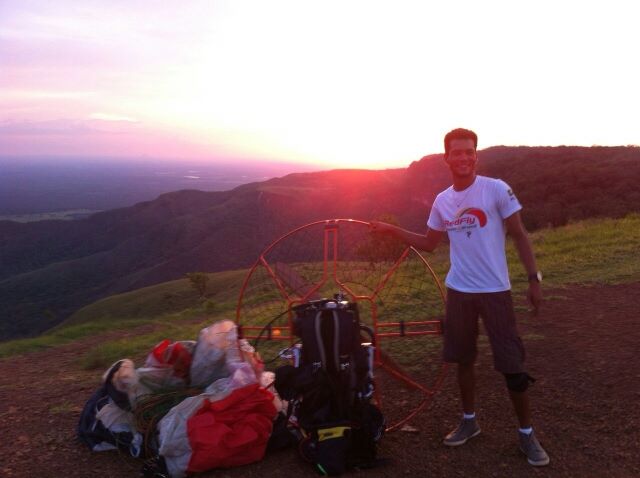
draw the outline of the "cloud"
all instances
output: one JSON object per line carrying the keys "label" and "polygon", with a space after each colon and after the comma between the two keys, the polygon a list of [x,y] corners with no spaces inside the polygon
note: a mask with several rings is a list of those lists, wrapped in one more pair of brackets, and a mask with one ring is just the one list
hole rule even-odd
{"label": "cloud", "polygon": [[96,92],[92,91],[66,91],[23,89],[5,89],[0,91],[0,101],[5,100],[34,100],[57,99],[68,100],[89,98],[96,95]]}
{"label": "cloud", "polygon": [[98,120],[112,122],[121,122],[138,123],[139,121],[133,118],[121,115],[107,113],[103,113],[97,112],[98,113],[93,113],[88,117],[93,120]]}
{"label": "cloud", "polygon": [[[27,136],[49,136],[53,135],[68,136],[72,136],[90,134],[121,134],[130,132],[120,129],[113,129],[114,120],[107,120],[97,118],[88,120],[66,119],[61,119],[41,121],[13,121],[9,120],[0,122],[0,134]],[[115,120],[118,122],[123,122],[128,123],[135,122],[135,120]]]}
{"label": "cloud", "polygon": [[177,132],[153,128],[143,122],[117,120],[60,118],[62,119],[33,121],[25,120],[0,120],[0,155],[11,156],[35,155],[52,156],[60,155],[129,157],[143,155],[152,158],[192,158],[229,157],[224,150],[211,145],[202,145],[192,139]]}

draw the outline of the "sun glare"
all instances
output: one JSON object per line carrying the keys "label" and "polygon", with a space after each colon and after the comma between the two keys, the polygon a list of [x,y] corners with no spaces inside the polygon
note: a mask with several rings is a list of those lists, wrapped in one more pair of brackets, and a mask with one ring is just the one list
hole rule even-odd
{"label": "sun glare", "polygon": [[[571,4],[542,0],[535,8],[515,3],[463,1],[460,5],[411,1],[396,5],[385,2],[341,2],[330,0],[320,4],[283,0],[276,2],[190,2],[188,9],[167,5],[150,10],[145,2],[128,5],[82,4],[61,0],[54,8],[41,0],[2,7],[0,26],[0,53],[5,60],[0,85],[0,148],[9,154],[48,151],[52,154],[65,154],[68,149],[90,155],[96,150],[81,132],[91,131],[100,146],[117,155],[155,155],[185,147],[183,157],[192,154],[314,163],[328,167],[403,167],[425,155],[440,152],[443,132],[462,125],[478,130],[482,147],[503,144],[551,145],[640,144],[634,114],[640,107],[636,86],[640,81],[639,63],[631,61],[640,38],[627,3],[613,0],[605,6],[591,2],[580,3],[579,13]],[[57,136],[38,135],[54,122]],[[118,134],[113,134],[115,126],[97,127],[98,122],[118,124]]]}

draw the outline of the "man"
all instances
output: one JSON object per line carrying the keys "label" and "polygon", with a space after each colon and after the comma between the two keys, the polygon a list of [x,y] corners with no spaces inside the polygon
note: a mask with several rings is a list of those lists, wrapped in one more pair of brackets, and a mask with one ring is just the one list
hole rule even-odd
{"label": "man", "polygon": [[504,374],[512,403],[519,422],[519,447],[533,466],[543,466],[549,464],[549,457],[536,438],[532,428],[529,400],[527,389],[532,378],[524,370],[524,349],[516,328],[505,250],[505,231],[512,237],[529,280],[528,297],[536,313],[542,301],[541,279],[529,239],[520,217],[521,206],[509,186],[501,180],[477,175],[477,136],[472,130],[454,129],[445,136],[445,161],[451,173],[454,184],[436,197],[427,224],[429,228],[424,236],[389,224],[374,221],[371,226],[373,232],[390,234],[406,243],[423,250],[433,251],[446,233],[450,242],[450,269],[446,277],[447,295],[446,315],[444,325],[444,361],[457,363],[457,376],[463,411],[463,416],[458,427],[444,438],[444,444],[450,446],[462,445],[480,433],[475,414],[475,380],[474,365],[477,352],[478,316],[482,318],[492,349],[495,369]]}

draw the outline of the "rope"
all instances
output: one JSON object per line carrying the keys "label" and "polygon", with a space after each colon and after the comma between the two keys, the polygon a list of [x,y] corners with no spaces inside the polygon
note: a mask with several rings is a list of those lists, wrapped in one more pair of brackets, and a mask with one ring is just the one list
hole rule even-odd
{"label": "rope", "polygon": [[147,456],[151,456],[150,444],[152,443],[158,422],[175,406],[187,398],[198,395],[202,393],[202,389],[196,388],[190,388],[188,389],[156,393],[144,396],[139,399],[133,412],[134,416],[136,429],[141,433],[144,439],[145,452]]}

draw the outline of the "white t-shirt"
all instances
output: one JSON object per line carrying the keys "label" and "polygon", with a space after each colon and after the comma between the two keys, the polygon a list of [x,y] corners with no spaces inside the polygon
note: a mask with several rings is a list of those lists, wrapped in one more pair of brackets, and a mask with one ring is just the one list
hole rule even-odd
{"label": "white t-shirt", "polygon": [[523,208],[510,188],[504,181],[477,175],[474,183],[463,191],[455,191],[452,186],[440,193],[435,200],[427,224],[432,229],[447,232],[450,242],[450,258],[451,266],[445,281],[447,287],[462,292],[498,292],[510,289],[510,284],[505,249],[506,228],[503,220]]}

